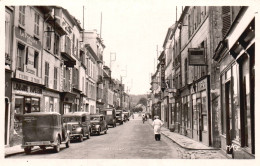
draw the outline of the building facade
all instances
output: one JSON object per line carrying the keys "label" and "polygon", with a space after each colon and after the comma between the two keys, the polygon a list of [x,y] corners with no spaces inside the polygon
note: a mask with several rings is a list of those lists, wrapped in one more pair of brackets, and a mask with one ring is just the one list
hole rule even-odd
{"label": "building facade", "polygon": [[234,7],[226,6],[221,8],[221,12],[223,17],[222,27],[222,32],[223,40],[219,42],[213,58],[219,63],[220,73],[218,78],[220,81],[220,96],[219,124],[220,131],[221,149],[227,153],[232,155],[233,158],[255,158],[255,17],[253,7]]}

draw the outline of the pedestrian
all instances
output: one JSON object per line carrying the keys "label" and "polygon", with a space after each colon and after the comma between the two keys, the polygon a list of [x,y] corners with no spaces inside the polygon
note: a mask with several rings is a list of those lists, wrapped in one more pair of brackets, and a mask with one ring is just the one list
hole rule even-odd
{"label": "pedestrian", "polygon": [[152,126],[154,127],[155,140],[157,141],[160,141],[161,133],[161,128],[163,124],[163,123],[159,118],[159,116],[155,116],[154,119],[153,124],[152,122]]}

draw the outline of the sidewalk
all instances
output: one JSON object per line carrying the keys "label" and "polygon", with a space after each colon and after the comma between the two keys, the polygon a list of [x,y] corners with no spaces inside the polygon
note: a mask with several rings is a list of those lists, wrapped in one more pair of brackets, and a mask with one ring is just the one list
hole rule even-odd
{"label": "sidewalk", "polygon": [[[24,149],[20,147],[22,146],[20,145],[15,145],[17,146],[8,147],[10,146],[5,147],[5,157],[8,157],[13,155],[20,154],[24,153]],[[38,145],[37,147],[32,148],[32,151],[38,149],[39,149]]]}
{"label": "sidewalk", "polygon": [[[215,148],[207,146],[201,143],[191,139],[187,137],[177,133],[171,132],[170,131],[170,130],[164,127],[161,128],[161,133],[165,136],[170,139],[174,142],[180,146],[185,149],[192,150],[220,150],[217,148]],[[149,121],[150,125],[152,125],[152,121],[151,119],[147,120]]]}

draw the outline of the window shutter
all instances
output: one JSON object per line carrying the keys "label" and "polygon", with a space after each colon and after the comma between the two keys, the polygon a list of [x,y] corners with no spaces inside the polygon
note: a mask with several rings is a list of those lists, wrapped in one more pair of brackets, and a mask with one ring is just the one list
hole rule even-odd
{"label": "window shutter", "polygon": [[231,7],[229,6],[222,6],[222,18],[223,24],[222,33],[223,37],[225,36],[230,28],[231,24]]}

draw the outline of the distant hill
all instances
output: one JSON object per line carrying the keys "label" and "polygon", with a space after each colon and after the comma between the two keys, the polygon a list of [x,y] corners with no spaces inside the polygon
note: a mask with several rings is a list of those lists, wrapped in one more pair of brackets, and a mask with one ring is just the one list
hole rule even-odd
{"label": "distant hill", "polygon": [[133,106],[137,105],[140,99],[143,98],[147,98],[147,95],[146,94],[136,95],[131,95],[130,93],[131,101],[131,105]]}

